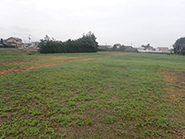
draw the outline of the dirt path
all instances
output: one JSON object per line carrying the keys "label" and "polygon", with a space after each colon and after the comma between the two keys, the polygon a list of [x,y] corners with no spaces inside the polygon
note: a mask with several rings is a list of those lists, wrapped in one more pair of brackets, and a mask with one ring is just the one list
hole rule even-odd
{"label": "dirt path", "polygon": [[69,63],[79,62],[86,61],[101,59],[114,57],[116,56],[120,56],[125,54],[111,54],[113,55],[105,56],[106,57],[93,58],[77,59],[78,58],[82,58],[80,57],[52,57],[44,59],[31,60],[26,61],[22,60],[24,61],[19,61],[9,62],[13,65],[23,64],[37,62],[49,61],[53,61],[69,59],[76,59],[74,60],[70,60],[58,62],[54,62],[39,64],[27,65],[23,65],[18,67],[14,67],[4,70],[0,71],[0,75],[4,75],[4,74],[8,75],[13,73],[14,72],[22,72],[29,71],[33,69],[35,69],[47,67],[51,67],[59,65],[63,65]]}

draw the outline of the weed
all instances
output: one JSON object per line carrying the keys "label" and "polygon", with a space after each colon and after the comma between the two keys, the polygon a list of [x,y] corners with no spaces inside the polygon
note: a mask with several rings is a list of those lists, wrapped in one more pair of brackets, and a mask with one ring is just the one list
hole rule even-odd
{"label": "weed", "polygon": [[118,121],[118,118],[114,116],[109,116],[108,114],[105,118],[107,124],[111,124],[115,122],[116,121]]}
{"label": "weed", "polygon": [[89,119],[88,118],[86,122],[88,126],[89,125],[92,125],[93,124],[93,120]]}

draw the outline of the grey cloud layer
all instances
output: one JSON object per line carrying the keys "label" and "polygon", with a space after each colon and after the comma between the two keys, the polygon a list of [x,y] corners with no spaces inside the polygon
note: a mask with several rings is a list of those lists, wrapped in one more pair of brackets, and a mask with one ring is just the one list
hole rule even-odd
{"label": "grey cloud layer", "polygon": [[81,0],[77,1],[73,0],[66,1],[56,0],[49,1],[39,0],[8,0],[6,1],[2,1],[0,7],[1,10],[0,15],[1,20],[0,25],[0,37],[4,38],[15,35],[22,38],[23,40],[27,40],[29,34],[31,34],[32,40],[38,40],[42,38],[47,34],[50,36],[60,40],[66,40],[69,38],[74,39],[80,37],[84,32],[93,31],[97,37],[100,44],[113,44],[117,42],[128,45],[132,43],[136,46],[148,43],[155,47],[165,46],[169,47],[178,37],[184,36],[185,24],[185,20],[184,16],[185,10],[185,2],[182,0],[162,0],[116,0],[112,1],[98,0],[93,1]]}

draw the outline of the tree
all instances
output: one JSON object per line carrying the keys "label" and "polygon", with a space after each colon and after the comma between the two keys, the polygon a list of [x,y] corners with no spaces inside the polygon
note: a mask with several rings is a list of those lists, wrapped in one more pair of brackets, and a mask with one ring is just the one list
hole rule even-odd
{"label": "tree", "polygon": [[86,35],[86,37],[88,37],[92,39],[95,45],[95,47],[99,48],[98,47],[98,41],[97,43],[96,38],[94,34],[94,32],[93,34],[90,30]]}
{"label": "tree", "polygon": [[140,47],[144,47],[144,51],[145,50],[149,47],[150,47],[150,44],[145,45],[147,46],[143,45]]}
{"label": "tree", "polygon": [[125,46],[123,45],[121,45],[119,49],[119,51],[125,51]]}
{"label": "tree", "polygon": [[50,39],[50,38],[47,34],[44,39],[44,40],[49,41]]}
{"label": "tree", "polygon": [[181,54],[184,55],[185,55],[185,48],[184,46],[181,50]]}
{"label": "tree", "polygon": [[114,51],[116,51],[117,50],[117,46],[115,44],[112,49]]}
{"label": "tree", "polygon": [[[185,47],[185,37],[180,37],[182,38],[177,39],[175,43],[173,45],[174,49],[174,53],[181,53],[182,55],[182,51],[184,51]],[[184,52],[183,52],[183,53],[184,53]]]}
{"label": "tree", "polygon": [[0,43],[3,44],[3,42],[4,42],[2,38],[1,39]]}

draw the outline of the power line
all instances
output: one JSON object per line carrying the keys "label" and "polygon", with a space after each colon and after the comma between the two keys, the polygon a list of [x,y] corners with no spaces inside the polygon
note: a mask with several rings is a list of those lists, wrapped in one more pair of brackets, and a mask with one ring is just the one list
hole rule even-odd
{"label": "power line", "polygon": [[[37,38],[37,37],[35,37],[35,36],[29,33],[20,33],[20,32],[19,33],[18,32],[12,31],[8,29],[2,28],[2,27],[0,27],[0,30],[3,30],[10,33],[12,33],[13,36],[21,35],[22,37],[24,38],[25,41],[25,38],[27,38],[27,36],[29,36],[29,38],[28,38],[28,42],[31,41],[31,36]],[[23,37],[24,36],[24,37]]]}
{"label": "power line", "polygon": [[8,32],[15,33],[12,31],[10,31],[6,29],[2,28],[0,28],[0,29]]}
{"label": "power line", "polygon": [[28,35],[29,33],[28,34],[24,33],[20,33],[19,31],[19,33],[14,31],[12,31],[2,28],[0,28],[0,29],[14,34],[15,35],[16,34],[18,34],[22,35],[20,34],[24,35]]}

